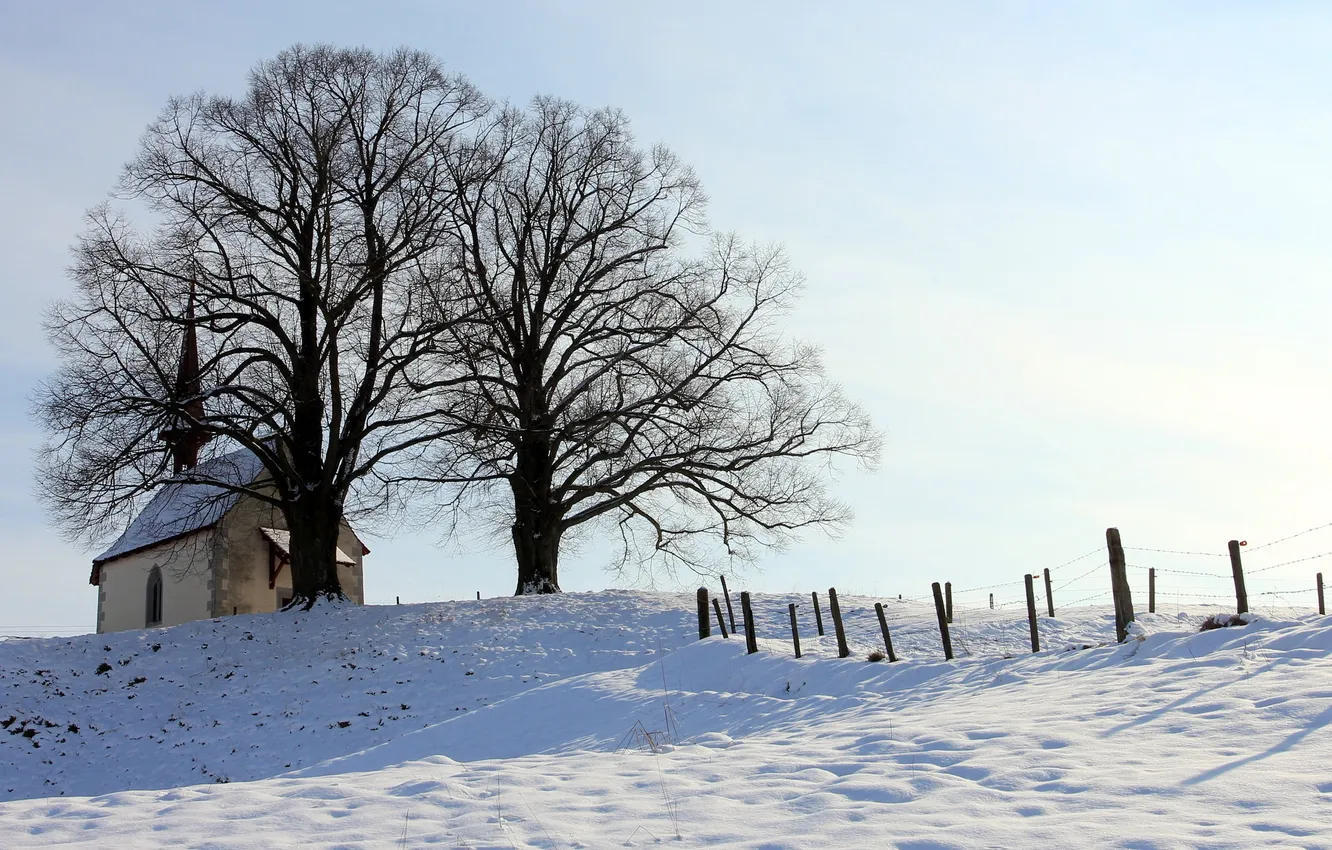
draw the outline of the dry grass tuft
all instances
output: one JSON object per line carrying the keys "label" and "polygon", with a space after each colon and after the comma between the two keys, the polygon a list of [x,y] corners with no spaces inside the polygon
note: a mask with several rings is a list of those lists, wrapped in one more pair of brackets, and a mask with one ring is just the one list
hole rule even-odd
{"label": "dry grass tuft", "polygon": [[867,661],[872,662],[877,662],[884,661],[887,657],[886,652],[876,649],[870,652],[867,656]]}
{"label": "dry grass tuft", "polygon": [[1215,614],[1203,621],[1199,628],[1200,632],[1230,627],[1242,626],[1247,625],[1249,621],[1242,615],[1220,614]]}

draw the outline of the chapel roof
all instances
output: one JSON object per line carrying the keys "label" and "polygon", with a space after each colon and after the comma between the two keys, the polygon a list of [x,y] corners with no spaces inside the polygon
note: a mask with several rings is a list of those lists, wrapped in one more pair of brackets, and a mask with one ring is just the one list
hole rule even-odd
{"label": "chapel roof", "polygon": [[94,558],[90,583],[98,585],[101,565],[114,559],[212,527],[234,506],[241,494],[218,483],[202,483],[197,478],[204,478],[241,488],[253,482],[263,469],[261,460],[249,449],[240,449],[206,461],[178,476],[181,480],[174,480],[163,485],[135,519],[107,550]]}

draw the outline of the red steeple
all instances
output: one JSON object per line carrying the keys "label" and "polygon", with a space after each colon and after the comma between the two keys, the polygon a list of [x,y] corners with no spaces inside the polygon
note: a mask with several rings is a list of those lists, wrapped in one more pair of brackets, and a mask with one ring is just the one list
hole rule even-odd
{"label": "red steeple", "polygon": [[178,473],[196,466],[200,449],[209,440],[209,436],[199,424],[205,414],[203,402],[194,311],[194,287],[191,283],[182,347],[182,351],[173,396],[174,401],[184,401],[184,416],[178,417],[176,426],[165,430],[159,435],[168,445],[173,458],[174,473]]}

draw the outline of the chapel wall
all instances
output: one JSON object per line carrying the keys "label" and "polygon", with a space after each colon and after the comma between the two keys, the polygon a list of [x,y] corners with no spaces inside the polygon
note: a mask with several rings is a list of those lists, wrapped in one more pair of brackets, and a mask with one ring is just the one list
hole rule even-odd
{"label": "chapel wall", "polygon": [[213,590],[208,568],[214,535],[212,531],[203,531],[104,563],[100,569],[97,633],[146,628],[147,624],[148,580],[153,567],[160,568],[162,576],[162,628],[212,617]]}
{"label": "chapel wall", "polygon": [[224,517],[219,528],[219,541],[215,555],[215,570],[219,592],[217,602],[219,614],[267,613],[277,610],[278,594],[286,572],[278,577],[278,589],[269,589],[269,553],[268,542],[259,531],[260,527],[285,528],[280,511],[274,506],[252,497],[242,496]]}
{"label": "chapel wall", "polygon": [[[292,595],[290,568],[284,566],[277,576],[274,589],[269,587],[269,544],[258,528],[286,529],[281,511],[274,506],[252,497],[242,497],[223,519],[214,563],[218,589],[216,610],[221,614],[267,613],[277,610],[282,600]],[[355,565],[338,565],[339,577],[345,596],[359,604],[364,604],[363,561],[361,544],[345,521],[341,527],[338,546],[355,561]]]}

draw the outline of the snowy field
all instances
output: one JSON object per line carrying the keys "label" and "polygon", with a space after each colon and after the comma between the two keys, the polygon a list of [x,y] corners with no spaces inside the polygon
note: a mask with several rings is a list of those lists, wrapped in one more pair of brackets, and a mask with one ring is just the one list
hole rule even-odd
{"label": "snowy field", "polygon": [[[880,640],[870,598],[843,598],[854,653],[839,661],[832,636],[816,638],[808,597],[756,596],[761,653],[746,657],[743,639],[697,641],[692,594],[605,593],[241,616],[162,630],[0,643],[0,847],[293,848],[718,846],[756,848],[1332,847],[1332,619],[1267,609],[1249,626],[1197,633],[1209,607],[1139,617],[1145,639],[1114,646],[1109,607],[1072,608],[1040,621],[1044,652],[1030,655],[1024,610],[966,610],[955,626],[956,662],[943,662],[931,607],[885,599],[899,664],[865,662]],[[787,601],[799,602],[805,659],[792,658],[785,612]]]}

